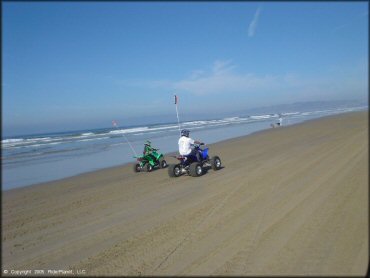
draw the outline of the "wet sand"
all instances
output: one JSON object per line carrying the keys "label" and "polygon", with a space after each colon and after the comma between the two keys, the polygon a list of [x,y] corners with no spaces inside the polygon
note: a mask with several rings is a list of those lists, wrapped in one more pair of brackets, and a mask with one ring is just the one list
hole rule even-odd
{"label": "wet sand", "polygon": [[[169,179],[166,168],[147,173],[134,173],[131,165],[110,168],[57,181],[6,191],[2,195],[2,270],[45,270],[64,270],[74,274],[122,276],[151,275],[268,275],[312,275],[319,276],[338,275],[349,276],[366,274],[369,258],[368,229],[369,225],[368,174],[368,112],[354,112],[313,120],[297,125],[271,129],[210,145],[210,155],[220,155],[224,167],[218,171],[210,170],[199,178],[184,176]],[[176,159],[169,157],[167,162],[174,163]]]}

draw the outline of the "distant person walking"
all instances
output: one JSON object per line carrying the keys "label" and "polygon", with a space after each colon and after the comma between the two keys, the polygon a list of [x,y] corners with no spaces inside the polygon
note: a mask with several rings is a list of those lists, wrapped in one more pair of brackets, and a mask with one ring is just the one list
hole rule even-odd
{"label": "distant person walking", "polygon": [[283,115],[279,114],[279,120],[278,125],[281,126],[282,126],[282,120],[283,122],[282,116]]}
{"label": "distant person walking", "polygon": [[278,122],[271,124],[272,129],[273,128],[277,127],[282,126],[283,118],[282,119],[282,114],[279,113],[278,116],[279,117]]}

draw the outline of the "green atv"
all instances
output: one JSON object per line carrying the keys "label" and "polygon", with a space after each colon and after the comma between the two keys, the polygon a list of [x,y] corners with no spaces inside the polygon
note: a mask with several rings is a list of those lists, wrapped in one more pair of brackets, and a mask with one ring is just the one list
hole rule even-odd
{"label": "green atv", "polygon": [[144,149],[143,154],[142,156],[135,156],[133,157],[137,159],[137,163],[133,165],[135,166],[133,168],[134,172],[141,172],[141,171],[146,169],[147,172],[151,172],[155,167],[164,168],[166,168],[168,165],[165,159],[164,158],[163,154],[157,152],[159,149],[152,148],[150,145],[150,141],[146,141]]}

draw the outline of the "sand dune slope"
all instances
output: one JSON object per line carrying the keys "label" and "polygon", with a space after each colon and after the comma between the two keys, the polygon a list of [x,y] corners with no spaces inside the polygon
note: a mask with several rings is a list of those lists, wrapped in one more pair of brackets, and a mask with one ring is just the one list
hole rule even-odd
{"label": "sand dune slope", "polygon": [[210,152],[221,157],[224,168],[218,171],[211,171],[198,178],[185,176],[175,179],[168,177],[166,170],[157,170],[150,173],[133,173],[131,166],[115,167],[58,181],[5,192],[2,197],[2,243],[3,269],[43,269],[86,270],[87,275],[366,275],[368,258],[368,112],[356,112],[310,121],[299,125],[273,129],[211,145]]}

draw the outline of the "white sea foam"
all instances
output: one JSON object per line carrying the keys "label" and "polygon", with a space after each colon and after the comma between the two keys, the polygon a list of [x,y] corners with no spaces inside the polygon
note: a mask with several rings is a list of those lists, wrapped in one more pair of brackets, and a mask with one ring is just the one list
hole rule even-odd
{"label": "white sea foam", "polygon": [[140,132],[145,131],[149,129],[148,127],[139,127],[137,128],[125,129],[121,129],[110,131],[109,134],[124,134],[129,133]]}
{"label": "white sea foam", "polygon": [[13,143],[17,142],[21,142],[25,140],[23,139],[4,139],[3,141],[2,139],[2,144]]}
{"label": "white sea foam", "polygon": [[250,116],[251,119],[258,119],[256,120],[261,119],[265,119],[272,118],[272,115],[256,115],[254,116]]}
{"label": "white sea foam", "polygon": [[285,113],[282,113],[283,116],[287,116],[300,114],[300,112],[289,112]]}
{"label": "white sea foam", "polygon": [[48,145],[57,145],[62,143],[60,142],[52,142],[50,143],[46,144]]}
{"label": "white sea foam", "polygon": [[86,132],[88,133],[82,133],[81,136],[88,136],[95,135],[95,134],[91,132]]}
{"label": "white sea foam", "polygon": [[107,139],[111,138],[109,137],[102,137],[98,138],[89,138],[76,141],[77,142],[78,142],[93,141]]}
{"label": "white sea foam", "polygon": [[242,118],[236,117],[231,117],[227,118],[222,119],[226,121],[232,121],[239,120]]}
{"label": "white sea foam", "polygon": [[41,137],[39,138],[29,138],[24,140],[27,142],[38,142],[42,141],[40,142],[44,141],[46,142],[50,141],[55,140],[55,138],[47,137]]}

